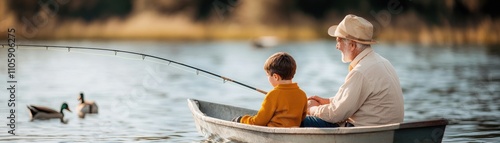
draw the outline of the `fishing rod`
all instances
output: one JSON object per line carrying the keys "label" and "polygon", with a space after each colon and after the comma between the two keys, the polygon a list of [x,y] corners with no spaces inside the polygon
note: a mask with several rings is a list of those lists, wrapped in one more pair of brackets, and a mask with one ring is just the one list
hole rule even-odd
{"label": "fishing rod", "polygon": [[[199,75],[200,72],[222,79],[224,83],[229,82],[227,81],[232,82],[242,86],[259,92],[265,94],[267,94],[267,92],[263,90],[250,86],[229,78],[213,73],[196,67],[172,60],[160,57],[142,53],[134,52],[123,50],[108,49],[102,48],[89,47],[73,46],[48,45],[28,44],[16,44],[17,49],[19,49],[20,45],[22,47],[26,47],[45,48],[47,51],[50,48],[67,49],[68,52],[71,52],[71,49],[95,50],[98,51],[107,51],[114,52],[115,57],[119,53],[123,53],[135,55],[138,55],[142,57],[142,60],[145,60],[147,58],[151,58],[169,62],[168,63],[168,65],[173,64],[171,63],[176,64],[185,67],[196,70],[196,74]],[[1,44],[3,48],[6,46],[10,46],[7,44]]]}

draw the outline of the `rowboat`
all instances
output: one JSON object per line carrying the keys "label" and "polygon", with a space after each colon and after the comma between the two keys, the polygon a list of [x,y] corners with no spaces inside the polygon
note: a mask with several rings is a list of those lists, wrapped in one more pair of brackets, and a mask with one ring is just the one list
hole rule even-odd
{"label": "rowboat", "polygon": [[391,124],[375,126],[351,127],[327,128],[301,128],[297,127],[293,128],[288,128],[270,127],[250,125],[233,122],[230,120],[237,116],[248,114],[253,116],[258,111],[239,107],[192,99],[188,99],[188,105],[192,114],[198,131],[206,137],[218,140],[226,140],[230,142],[253,142],[257,143],[274,142],[312,142],[317,143],[326,142],[345,143],[385,142],[403,143],[414,142],[441,142],[444,134],[445,128],[448,123],[447,119],[439,119]]}

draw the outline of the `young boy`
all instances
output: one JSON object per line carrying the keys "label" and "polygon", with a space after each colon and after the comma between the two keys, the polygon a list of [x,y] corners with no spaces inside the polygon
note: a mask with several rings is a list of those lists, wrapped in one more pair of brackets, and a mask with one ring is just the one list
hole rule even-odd
{"label": "young boy", "polygon": [[302,91],[296,83],[292,82],[296,69],[296,64],[294,59],[289,54],[282,52],[278,52],[269,57],[265,62],[264,69],[266,71],[270,84],[275,88],[267,93],[260,109],[257,114],[253,116],[245,115],[234,118],[233,121],[246,124],[274,127],[299,127],[303,119],[305,118],[307,109],[307,98],[305,92]]}

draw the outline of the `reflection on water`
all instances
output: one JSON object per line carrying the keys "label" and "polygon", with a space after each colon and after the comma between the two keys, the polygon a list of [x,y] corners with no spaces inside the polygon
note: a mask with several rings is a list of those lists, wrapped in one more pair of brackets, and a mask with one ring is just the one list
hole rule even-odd
{"label": "reflection on water", "polygon": [[487,46],[487,53],[491,55],[498,56],[500,56],[500,44],[496,44],[498,45],[491,45]]}
{"label": "reflection on water", "polygon": [[[17,136],[7,135],[7,126],[0,126],[0,140],[20,142],[87,141],[105,142],[116,141],[177,142],[200,142],[206,140],[197,131],[185,101],[188,97],[249,108],[258,109],[263,98],[263,94],[229,83],[223,84],[222,79],[198,77],[192,70],[145,61],[139,56],[120,54],[118,59],[113,53],[99,52],[89,52],[74,50],[69,53],[65,51],[19,49],[17,53],[18,57],[17,71],[18,77]],[[447,126],[444,142],[494,142],[500,139],[500,62],[499,48],[484,47],[422,47],[411,45],[393,45],[377,44],[375,50],[392,62],[399,74],[405,97],[405,121],[439,118],[451,119],[451,125]],[[334,48],[335,43],[323,41],[282,44],[275,48],[263,49],[255,49],[247,42],[205,42],[183,43],[153,42],[52,42],[46,44],[97,47],[126,50],[150,54],[178,61],[216,73],[265,90],[271,89],[262,67],[267,57],[276,52],[283,51],[290,53],[297,60],[298,68],[294,81],[298,82],[303,90],[310,95],[333,96],[342,83],[347,72],[347,65],[341,62],[340,53]],[[69,124],[61,124],[59,120],[37,121],[30,122],[26,105],[31,104],[43,105],[54,108],[58,107],[66,100],[72,109],[78,104],[77,96],[81,91],[85,92],[87,99],[97,101],[100,110],[98,115],[89,115],[83,119],[78,118],[76,113],[66,113]],[[6,62],[0,62],[1,77],[6,77]],[[6,107],[0,107],[1,116],[7,116]],[[0,105],[6,105],[7,99],[2,95]],[[2,50],[0,59],[5,59],[6,53]],[[2,81],[0,86],[6,87],[6,82]]]}

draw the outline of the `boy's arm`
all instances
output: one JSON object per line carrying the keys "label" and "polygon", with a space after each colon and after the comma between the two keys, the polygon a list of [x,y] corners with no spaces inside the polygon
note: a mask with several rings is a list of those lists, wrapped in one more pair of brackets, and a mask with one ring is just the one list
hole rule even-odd
{"label": "boy's arm", "polygon": [[276,109],[277,103],[278,102],[274,95],[270,91],[264,100],[260,109],[256,115],[252,116],[246,115],[241,117],[240,122],[241,123],[249,124],[254,125],[267,126],[267,125],[272,118]]}

